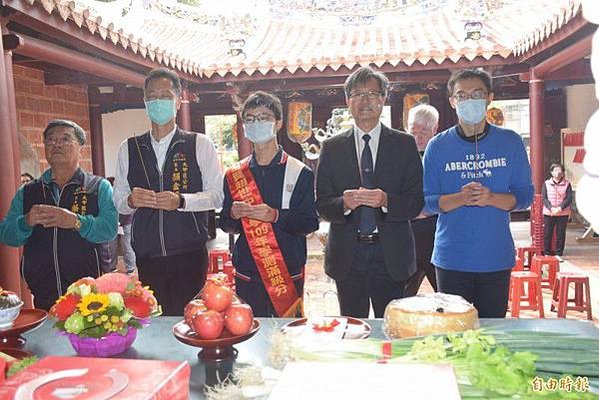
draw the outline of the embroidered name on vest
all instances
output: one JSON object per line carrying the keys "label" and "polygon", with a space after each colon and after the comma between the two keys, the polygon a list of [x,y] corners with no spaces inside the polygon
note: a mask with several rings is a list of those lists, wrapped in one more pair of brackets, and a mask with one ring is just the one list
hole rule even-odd
{"label": "embroidered name on vest", "polygon": [[188,174],[189,170],[189,165],[185,154],[180,152],[173,155],[173,160],[172,187],[172,191],[179,194],[181,190],[188,190],[189,178]]}

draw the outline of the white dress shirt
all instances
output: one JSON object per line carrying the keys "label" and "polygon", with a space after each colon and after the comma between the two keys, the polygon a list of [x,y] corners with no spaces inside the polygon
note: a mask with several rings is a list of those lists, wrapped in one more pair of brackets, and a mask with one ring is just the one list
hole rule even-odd
{"label": "white dress shirt", "polygon": [[[214,145],[207,135],[196,134],[196,160],[202,174],[203,191],[194,193],[182,193],[186,206],[177,211],[191,211],[198,212],[221,208],[224,196],[223,189],[223,176]],[[122,214],[132,214],[136,209],[129,207],[127,201],[132,189],[129,185],[128,178],[129,156],[128,141],[124,140],[119,149],[115,176],[113,197],[117,210]],[[163,171],[166,155],[171,141],[174,136],[177,126],[169,134],[158,141],[150,132],[151,144],[156,156],[159,170]]]}
{"label": "white dress shirt", "polygon": [[[374,170],[376,170],[376,160],[380,138],[381,131],[382,127],[380,121],[371,131],[367,132],[362,131],[358,126],[354,124],[354,137],[358,163],[359,170],[361,171],[361,158],[364,147],[365,141],[361,138],[366,134],[370,135],[371,138],[369,142],[369,146],[371,150]],[[384,213],[387,213],[388,211],[387,207],[380,207]],[[344,213],[344,215],[349,215],[353,211],[348,209]],[[375,229],[375,232],[378,232],[378,229]]]}
{"label": "white dress shirt", "polygon": [[357,158],[360,171],[361,171],[361,164],[362,150],[363,152],[365,141],[361,138],[366,134],[370,135],[371,138],[369,142],[369,146],[371,150],[373,162],[373,168],[376,169],[376,163],[378,147],[380,139],[381,127],[380,121],[371,131],[367,132],[362,131],[358,126],[354,124],[354,134],[355,146],[357,154]]}

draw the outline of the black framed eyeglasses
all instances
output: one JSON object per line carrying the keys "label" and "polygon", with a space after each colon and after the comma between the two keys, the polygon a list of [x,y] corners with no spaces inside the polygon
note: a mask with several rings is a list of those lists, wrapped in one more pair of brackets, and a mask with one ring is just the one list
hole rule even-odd
{"label": "black framed eyeglasses", "polygon": [[475,91],[469,94],[465,92],[459,92],[452,96],[457,102],[468,100],[468,99],[479,100],[486,99],[489,93],[483,90],[475,90]]}
{"label": "black framed eyeglasses", "polygon": [[382,93],[378,91],[366,91],[368,92],[353,93],[349,96],[351,99],[360,100],[366,99],[371,100],[379,99],[382,95]]}
{"label": "black framed eyeglasses", "polygon": [[248,123],[248,124],[256,122],[263,122],[272,121],[276,118],[272,115],[267,114],[251,115],[252,114],[244,116],[243,121],[244,123]]}

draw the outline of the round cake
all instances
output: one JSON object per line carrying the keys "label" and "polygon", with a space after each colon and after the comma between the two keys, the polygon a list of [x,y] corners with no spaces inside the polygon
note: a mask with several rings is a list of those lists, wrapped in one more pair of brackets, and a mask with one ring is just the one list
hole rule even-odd
{"label": "round cake", "polygon": [[394,300],[387,305],[384,315],[384,332],[390,339],[394,339],[406,337],[421,336],[432,334],[441,334],[449,332],[458,332],[479,328],[478,314],[474,306],[460,296],[440,293],[434,293]]}

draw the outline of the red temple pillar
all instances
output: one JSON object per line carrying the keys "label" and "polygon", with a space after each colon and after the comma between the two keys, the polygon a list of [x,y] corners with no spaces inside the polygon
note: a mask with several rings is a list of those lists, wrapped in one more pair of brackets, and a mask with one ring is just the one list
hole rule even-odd
{"label": "red temple pillar", "polygon": [[[7,82],[8,75],[12,77],[12,70],[7,72],[5,63],[6,57],[2,43],[0,40],[0,48],[4,57],[0,57],[0,76],[6,77],[0,80],[0,169],[3,173],[0,173],[0,217],[4,217],[8,210],[13,197],[17,189],[18,175],[19,170],[15,171],[15,157],[19,156],[14,154],[13,137],[18,137],[16,131],[16,116],[10,114],[15,111],[14,98],[14,88],[12,92],[13,103],[11,106],[11,92],[8,87],[13,85],[13,81]],[[4,288],[20,294],[21,283],[19,273],[19,250],[0,244],[0,285]],[[18,141],[16,145],[18,148]]]}
{"label": "red temple pillar", "polygon": [[183,88],[181,95],[181,105],[177,115],[177,123],[180,128],[187,131],[192,131],[191,116],[191,110],[189,98],[189,93],[187,88]]}
{"label": "red temple pillar", "polygon": [[20,176],[21,172],[20,161],[20,146],[17,122],[16,100],[15,95],[12,62],[12,51],[5,51],[4,52],[6,85],[8,96],[8,103],[11,131],[10,129],[12,143],[13,159],[15,178],[18,185],[20,182]]}
{"label": "red temple pillar", "polygon": [[105,171],[104,148],[103,137],[102,114],[100,104],[89,104],[90,128],[91,140],[92,166],[94,175],[105,176]]}
{"label": "red temple pillar", "polygon": [[532,243],[541,252],[543,240],[543,231],[542,206],[541,192],[544,181],[544,99],[544,80],[538,78],[533,71],[529,83],[530,113],[530,155],[532,175],[532,179],[535,189],[535,194],[531,211],[531,227]]}
{"label": "red temple pillar", "polygon": [[544,136],[543,132],[544,126],[544,81],[532,75],[529,84],[530,110],[530,154],[532,174],[532,178],[535,188],[535,193],[541,193],[542,186],[544,181]]}

